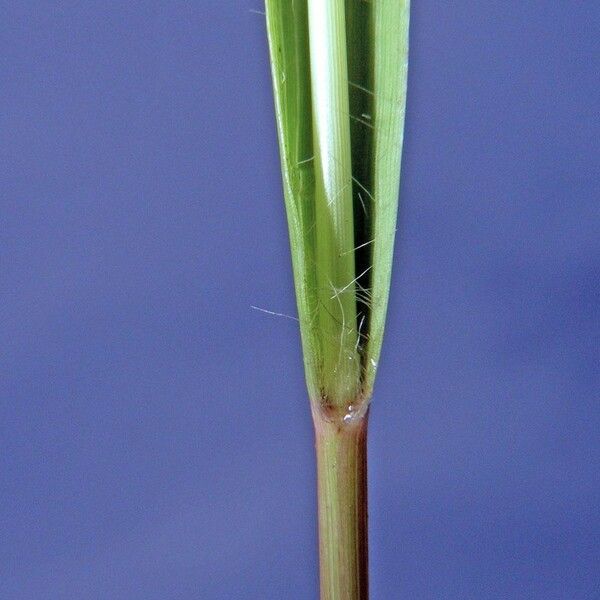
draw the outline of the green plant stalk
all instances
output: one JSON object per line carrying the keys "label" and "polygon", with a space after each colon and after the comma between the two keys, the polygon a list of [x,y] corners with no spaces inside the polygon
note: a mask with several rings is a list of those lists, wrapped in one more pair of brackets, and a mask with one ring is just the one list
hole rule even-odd
{"label": "green plant stalk", "polygon": [[364,600],[368,597],[366,457],[367,412],[380,356],[389,290],[397,207],[405,102],[408,42],[409,0],[266,0],[266,13],[286,209],[307,384],[315,428],[318,480],[321,600]]}
{"label": "green plant stalk", "polygon": [[315,414],[315,427],[318,485],[319,541],[321,600],[366,600],[368,596],[367,477],[367,455],[366,450],[367,416],[343,425],[326,420]]}

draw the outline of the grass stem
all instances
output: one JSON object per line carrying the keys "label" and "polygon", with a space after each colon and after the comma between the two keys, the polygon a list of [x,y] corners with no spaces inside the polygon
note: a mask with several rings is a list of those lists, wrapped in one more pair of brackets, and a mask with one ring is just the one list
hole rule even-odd
{"label": "grass stem", "polygon": [[367,476],[367,415],[345,422],[344,418],[332,420],[316,409],[313,413],[315,429],[318,482],[318,504],[321,600],[368,600]]}
{"label": "grass stem", "polygon": [[306,378],[315,427],[317,460],[321,587],[321,600],[368,600],[366,454],[367,414],[379,361],[383,337],[393,256],[406,94],[410,0],[265,0],[267,26],[285,200]]}

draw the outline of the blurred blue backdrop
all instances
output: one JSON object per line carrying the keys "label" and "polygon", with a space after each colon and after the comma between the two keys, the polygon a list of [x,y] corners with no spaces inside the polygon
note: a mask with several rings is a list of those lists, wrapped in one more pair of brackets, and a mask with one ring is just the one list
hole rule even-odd
{"label": "blurred blue backdrop", "polygon": [[[250,310],[252,305],[287,314],[295,313],[261,1],[235,2],[0,1],[0,295],[0,599],[315,599],[317,592],[315,493],[311,424],[305,394],[297,327],[293,321]],[[600,8],[597,2],[414,2],[400,225],[388,327],[371,419],[370,448],[371,569],[373,598],[586,600],[600,597],[600,406],[600,117]]]}

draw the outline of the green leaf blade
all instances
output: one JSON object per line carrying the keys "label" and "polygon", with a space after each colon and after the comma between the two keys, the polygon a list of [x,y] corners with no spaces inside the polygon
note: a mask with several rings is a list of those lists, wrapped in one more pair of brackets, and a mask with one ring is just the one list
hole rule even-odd
{"label": "green leaf blade", "polygon": [[365,355],[366,374],[365,379],[365,388],[370,395],[374,383],[381,350],[389,295],[397,215],[406,100],[408,57],[408,44],[410,0],[380,0],[373,3],[373,68],[374,126],[372,162],[373,168],[373,196],[375,204],[372,227],[372,258],[371,295],[372,301],[368,343]]}
{"label": "green leaf blade", "polygon": [[266,0],[267,20],[287,216],[308,389],[315,408],[364,411],[371,393],[381,350],[389,290],[398,196],[406,90],[409,0]]}
{"label": "green leaf blade", "polygon": [[269,43],[276,115],[284,190],[297,303],[302,339],[307,384],[311,397],[318,396],[319,390],[320,345],[313,323],[317,309],[315,259],[315,233],[314,178],[312,132],[312,107],[308,28],[308,8],[305,0],[299,1],[266,0],[267,31]]}

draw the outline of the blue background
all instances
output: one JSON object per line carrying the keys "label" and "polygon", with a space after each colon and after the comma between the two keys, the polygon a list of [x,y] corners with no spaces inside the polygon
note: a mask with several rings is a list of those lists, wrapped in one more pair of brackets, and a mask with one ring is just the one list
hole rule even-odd
{"label": "blue background", "polygon": [[[0,1],[0,363],[0,599],[313,599],[317,593],[315,494],[312,436],[296,322],[251,310],[250,305],[295,314],[263,19],[259,0],[245,2]],[[600,9],[597,2],[424,1],[414,2],[402,204],[387,334],[372,413],[370,433],[371,585],[374,599],[584,599],[600,598],[600,409],[600,170]]]}

